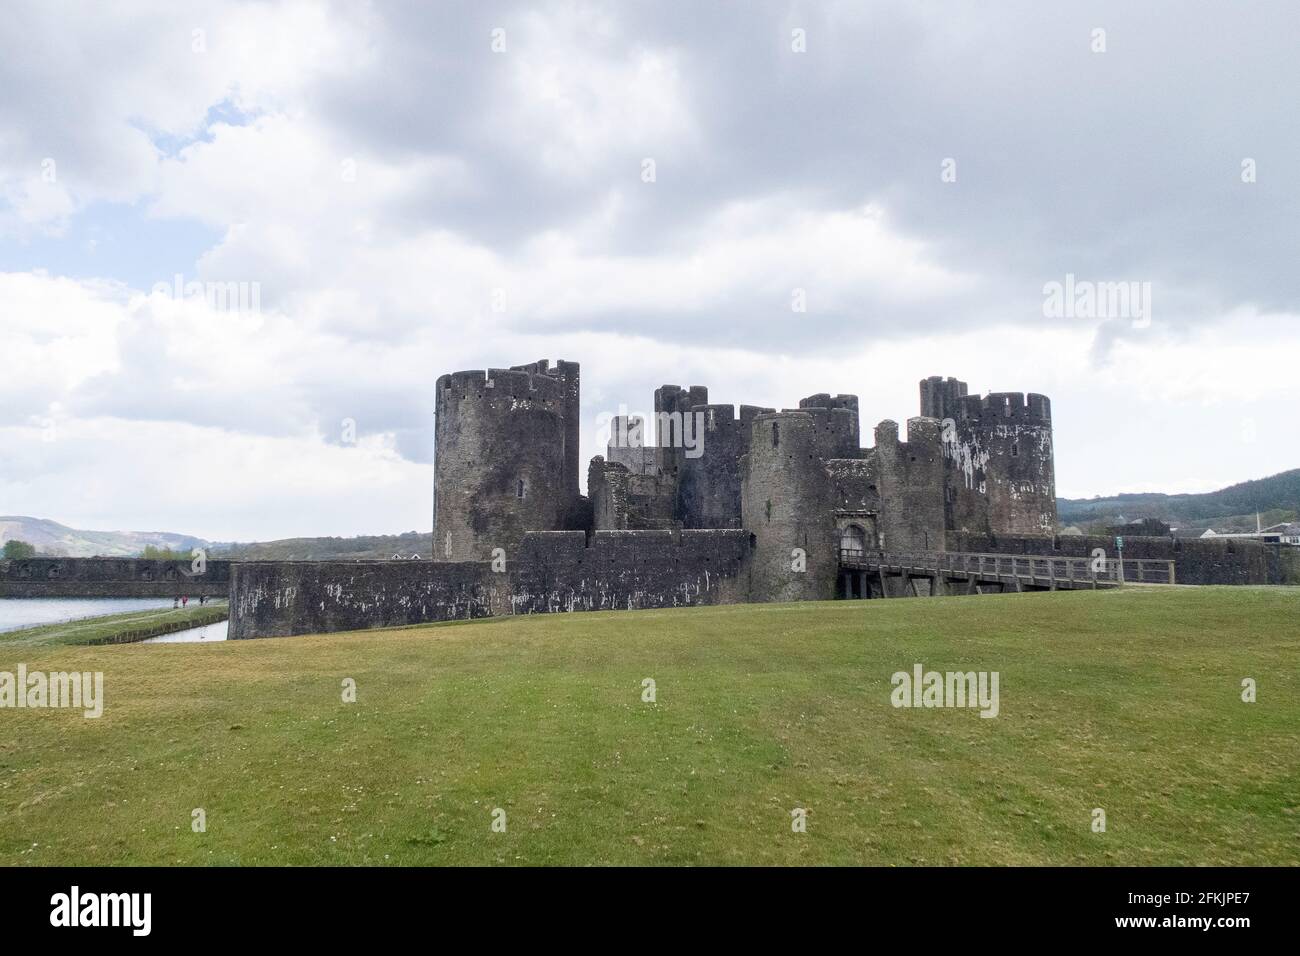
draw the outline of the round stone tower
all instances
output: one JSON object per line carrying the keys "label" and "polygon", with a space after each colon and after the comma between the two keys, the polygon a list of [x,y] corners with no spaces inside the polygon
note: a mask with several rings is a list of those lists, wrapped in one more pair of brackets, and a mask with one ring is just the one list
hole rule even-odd
{"label": "round stone tower", "polygon": [[960,397],[957,414],[947,420],[944,441],[948,475],[948,526],[953,530],[1008,535],[1049,535],[1055,533],[1057,514],[1055,493],[1053,440],[1050,403],[1044,395],[1011,392]]}
{"label": "round stone tower", "polygon": [[807,411],[790,410],[757,415],[753,420],[749,448],[742,465],[742,525],[752,533],[750,590],[752,601],[832,600],[838,572],[838,556],[835,526],[830,511],[828,474],[823,463],[826,424]]}
{"label": "round stone tower", "polygon": [[576,431],[577,365],[563,362],[553,373],[544,362],[518,368],[465,371],[442,375],[436,383],[434,559],[445,561],[489,560],[495,548],[503,548],[509,561],[526,532],[562,530],[576,498],[576,447],[570,448],[570,433]]}

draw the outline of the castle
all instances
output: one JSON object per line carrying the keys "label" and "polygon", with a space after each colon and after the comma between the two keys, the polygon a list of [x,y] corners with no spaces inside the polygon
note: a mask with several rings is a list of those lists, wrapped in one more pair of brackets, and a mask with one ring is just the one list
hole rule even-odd
{"label": "castle", "polygon": [[[970,395],[959,379],[932,377],[920,382],[920,415],[907,421],[906,440],[893,420],[876,425],[871,447],[861,447],[857,396],[816,394],[790,410],[711,404],[706,387],[665,385],[655,392],[652,417],[613,416],[606,453],[589,462],[586,496],[579,486],[580,369],[577,363],[540,361],[517,367],[448,373],[436,380],[434,560],[236,562],[229,567],[231,639],[340,631],[510,615],[949,593],[952,575],[937,562],[979,560],[956,571],[966,594],[1097,585],[1092,563],[1115,542],[1110,536],[1057,536],[1050,401],[1039,394]],[[1140,537],[1127,541],[1125,558],[1152,561],[1170,581],[1189,583],[1278,583],[1300,580],[1300,564],[1261,544]],[[1051,569],[1064,559],[1064,579]]]}
{"label": "castle", "polygon": [[655,391],[653,422],[623,415],[612,418],[607,455],[594,457],[588,468],[588,496],[579,494],[579,364],[544,360],[507,369],[464,371],[440,376],[436,390],[434,559],[445,562],[479,562],[519,555],[527,539],[548,532],[660,531],[679,536],[686,531],[727,529],[747,534],[747,599],[778,601],[870,596],[865,576],[841,572],[841,556],[870,551],[942,551],[952,533],[999,535],[1052,535],[1057,524],[1050,401],[1043,395],[1011,392],[969,396],[965,382],[933,376],[920,383],[920,416],[909,419],[905,441],[895,421],[882,421],[874,430],[874,446],[861,448],[858,397],[820,393],[801,400],[796,410],[710,404],[707,387],[665,385]]}

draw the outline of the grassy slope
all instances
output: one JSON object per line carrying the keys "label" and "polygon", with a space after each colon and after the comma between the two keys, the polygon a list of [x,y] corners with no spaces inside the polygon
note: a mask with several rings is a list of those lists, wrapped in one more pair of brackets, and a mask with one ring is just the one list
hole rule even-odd
{"label": "grassy slope", "polygon": [[11,658],[20,647],[24,653],[33,648],[63,645],[83,645],[117,637],[124,633],[156,628],[162,633],[185,629],[213,620],[218,620],[226,613],[225,601],[221,599],[202,606],[195,603],[183,609],[146,609],[36,626],[12,631],[0,632],[0,662]]}
{"label": "grassy slope", "polygon": [[[0,643],[0,665],[105,671],[106,712],[99,721],[60,711],[0,711],[0,861],[7,863],[488,863],[1255,864],[1300,862],[1300,667],[1300,589],[1181,588],[540,616],[463,625],[209,645],[136,645],[22,650]],[[932,668],[1001,671],[1001,717],[981,720],[975,711],[892,709],[889,676],[917,662]],[[807,834],[791,833],[790,809],[809,807]],[[1240,702],[1240,680],[1258,679],[1259,703]],[[1093,807],[1106,808],[1108,833],[1089,831]],[[490,832],[493,807],[508,811],[508,833]],[[359,684],[356,705],[339,700],[345,676]],[[206,809],[207,833],[190,832],[191,809]],[[657,704],[639,700],[644,677],[657,680]]]}

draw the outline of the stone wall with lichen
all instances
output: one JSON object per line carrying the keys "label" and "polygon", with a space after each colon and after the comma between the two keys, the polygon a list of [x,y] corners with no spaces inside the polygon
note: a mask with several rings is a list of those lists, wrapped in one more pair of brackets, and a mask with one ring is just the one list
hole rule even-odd
{"label": "stone wall with lichen", "polygon": [[193,560],[151,560],[131,558],[73,558],[36,557],[28,559],[0,561],[0,598],[91,597],[96,598],[171,597],[198,596],[225,597],[230,578],[230,562],[223,560],[206,560],[197,572]]}
{"label": "stone wall with lichen", "polygon": [[679,607],[747,601],[748,534],[739,530],[701,530],[697,531],[597,531],[588,542],[583,532],[545,532],[525,534],[519,547],[497,561],[248,562],[235,564],[230,585],[230,639],[240,639],[341,631],[518,614]]}

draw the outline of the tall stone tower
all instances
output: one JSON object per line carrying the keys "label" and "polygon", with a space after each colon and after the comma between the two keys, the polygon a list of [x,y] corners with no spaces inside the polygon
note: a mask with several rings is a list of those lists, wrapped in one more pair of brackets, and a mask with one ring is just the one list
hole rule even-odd
{"label": "tall stone tower", "polygon": [[753,420],[749,448],[742,462],[742,526],[752,533],[750,591],[756,601],[824,600],[834,598],[838,569],[834,524],[829,518],[830,482],[824,463],[827,424],[805,409],[759,414]]}
{"label": "tall stone tower", "polygon": [[560,360],[554,369],[545,360],[508,369],[463,371],[441,376],[436,384],[434,523],[433,559],[444,561],[489,560],[495,547],[504,549],[509,560],[526,532],[562,530],[571,519],[578,497],[579,364]]}
{"label": "tall stone tower", "polygon": [[933,377],[920,382],[922,415],[944,422],[945,492],[945,525],[950,530],[990,534],[1029,535],[1054,534],[1057,522],[1051,406],[1046,395],[1011,392],[969,395],[964,381]]}

